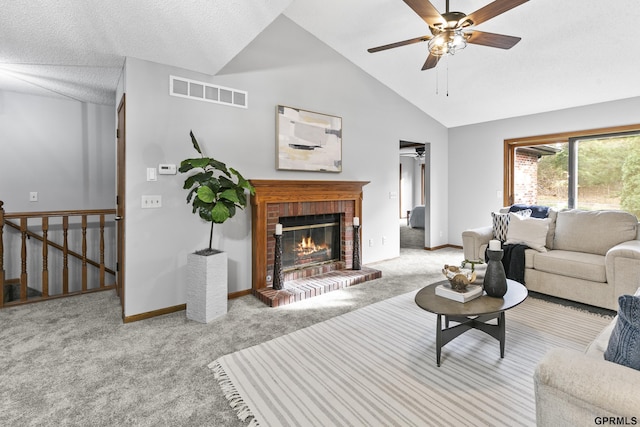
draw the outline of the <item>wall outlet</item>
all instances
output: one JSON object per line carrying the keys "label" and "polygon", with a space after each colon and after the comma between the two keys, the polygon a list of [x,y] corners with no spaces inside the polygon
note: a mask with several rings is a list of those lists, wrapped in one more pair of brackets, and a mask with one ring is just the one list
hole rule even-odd
{"label": "wall outlet", "polygon": [[29,201],[32,202],[37,202],[38,200],[38,192],[30,192],[29,197]]}
{"label": "wall outlet", "polygon": [[374,245],[374,239],[369,239],[369,247],[373,247]]}
{"label": "wall outlet", "polygon": [[387,241],[387,237],[385,236],[383,236],[382,239],[382,245],[385,245]]}
{"label": "wall outlet", "polygon": [[143,195],[141,201],[142,208],[160,208],[162,205],[162,199],[160,195]]}

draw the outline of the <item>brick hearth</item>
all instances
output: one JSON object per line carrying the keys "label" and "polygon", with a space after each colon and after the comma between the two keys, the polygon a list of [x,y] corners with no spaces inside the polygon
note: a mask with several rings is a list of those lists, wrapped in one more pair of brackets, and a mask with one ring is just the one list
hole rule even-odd
{"label": "brick hearth", "polygon": [[263,302],[271,307],[276,307],[296,302],[361,283],[382,277],[381,271],[363,266],[361,270],[339,270],[306,278],[293,280],[286,282],[284,290],[275,290],[271,287],[262,288],[256,292],[256,296]]}

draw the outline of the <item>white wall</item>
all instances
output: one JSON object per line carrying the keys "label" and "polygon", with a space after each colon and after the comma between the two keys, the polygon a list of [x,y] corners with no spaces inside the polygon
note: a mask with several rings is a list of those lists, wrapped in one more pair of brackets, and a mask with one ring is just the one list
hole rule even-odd
{"label": "white wall", "polygon": [[[0,91],[0,198],[6,213],[67,210],[110,209],[115,207],[115,138],[113,107],[84,103],[73,100],[4,91]],[[19,232],[5,226],[4,233],[4,266],[7,279],[19,278],[22,266],[20,256],[21,238]],[[27,270],[29,288],[42,290],[42,245],[34,239],[27,241]],[[48,264],[50,295],[62,293],[62,257],[60,252],[49,248]],[[112,218],[107,218],[105,233],[105,264],[110,268],[115,268],[115,236]],[[99,260],[98,217],[88,217],[88,259]],[[69,248],[78,253],[82,252],[82,237],[78,219],[71,217],[68,238]],[[81,290],[81,264],[76,258],[69,257],[70,292]],[[55,242],[62,243],[61,218],[50,218],[48,239]],[[98,270],[90,266],[88,270],[88,287],[93,288],[99,285]],[[41,233],[41,221],[33,219],[28,226],[33,232]],[[38,192],[38,202],[29,202],[29,192]],[[106,283],[111,284],[115,278],[107,274]]]}
{"label": "white wall", "polygon": [[400,211],[401,217],[405,216],[407,211],[409,211],[415,206],[414,183],[415,161],[414,157],[400,156],[401,174],[401,183],[400,192],[401,202]]}
{"label": "white wall", "polygon": [[490,212],[502,206],[503,198],[497,196],[497,191],[503,190],[503,144],[506,139],[633,124],[640,123],[640,97],[563,110],[449,129],[449,189],[452,196],[448,201],[450,244],[461,245],[461,233],[466,229],[491,224]]}
{"label": "white wall", "polygon": [[[0,139],[2,145],[0,157],[0,196],[6,212],[27,212],[51,210],[90,209],[106,209],[115,207],[115,141],[113,107],[51,97],[45,97],[0,90]],[[38,202],[29,202],[29,192],[38,192]]]}
{"label": "white wall", "polygon": [[411,211],[412,208],[421,204],[423,197],[423,187],[421,181],[422,174],[421,173],[422,165],[424,160],[419,160],[414,156],[400,156],[400,162],[402,166],[402,180],[401,191],[402,201],[401,212],[402,216],[405,216],[407,211]]}
{"label": "white wall", "polygon": [[[398,140],[431,140],[434,173],[443,175],[432,194],[438,206],[447,206],[447,129],[401,98],[285,17],[280,17],[261,34],[216,77],[131,58],[127,59],[124,82],[127,99],[127,155],[125,316],[185,303],[186,254],[207,246],[208,226],[191,213],[182,184],[185,176],[160,176],[157,182],[146,182],[145,169],[163,163],[179,163],[182,159],[195,155],[188,134],[192,128],[207,155],[215,157],[238,170],[249,179],[334,180],[371,180],[364,188],[362,223],[363,242],[362,257],[364,264],[399,256],[398,200],[388,195],[398,191]],[[343,172],[339,174],[281,171],[275,170],[275,111],[278,104],[285,105],[341,116],[343,120]],[[216,226],[214,246],[229,253],[229,293],[251,288],[251,244],[249,208],[221,226]],[[249,91],[249,109],[242,109],[168,96],[170,74]],[[140,197],[145,194],[162,195],[163,208],[141,210]],[[447,213],[443,211],[431,219],[439,229],[446,230]],[[381,245],[383,236],[387,238],[387,244]]]}

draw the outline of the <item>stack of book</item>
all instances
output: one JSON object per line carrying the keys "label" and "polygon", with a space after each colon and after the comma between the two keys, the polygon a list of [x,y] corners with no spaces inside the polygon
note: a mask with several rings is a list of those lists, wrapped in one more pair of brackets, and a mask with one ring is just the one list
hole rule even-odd
{"label": "stack of book", "polygon": [[454,291],[448,283],[446,284],[442,284],[437,286],[435,290],[435,294],[439,296],[460,302],[464,303],[470,301],[483,295],[483,289],[482,285],[475,285],[471,284],[467,286],[466,290],[463,292]]}

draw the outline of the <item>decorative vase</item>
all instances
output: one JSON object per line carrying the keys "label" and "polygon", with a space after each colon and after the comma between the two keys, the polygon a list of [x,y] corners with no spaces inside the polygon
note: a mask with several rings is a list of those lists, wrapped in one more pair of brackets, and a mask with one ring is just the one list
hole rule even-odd
{"label": "decorative vase", "polygon": [[207,323],[227,313],[228,285],[228,258],[226,252],[217,251],[210,255],[202,255],[195,253],[187,254],[187,275],[188,279],[186,301],[186,315],[188,319],[203,323]]}
{"label": "decorative vase", "polygon": [[487,249],[488,262],[483,283],[484,290],[488,296],[499,298],[503,297],[507,291],[507,281],[505,271],[501,261],[503,256],[503,250],[491,250]]}
{"label": "decorative vase", "polygon": [[273,274],[274,276],[272,288],[275,290],[279,290],[283,289],[284,281],[283,273],[282,268],[282,234],[274,234],[275,243],[274,254],[274,269]]}
{"label": "decorative vase", "polygon": [[360,253],[360,225],[353,225],[354,232],[353,251],[353,255],[352,270],[361,270]]}

